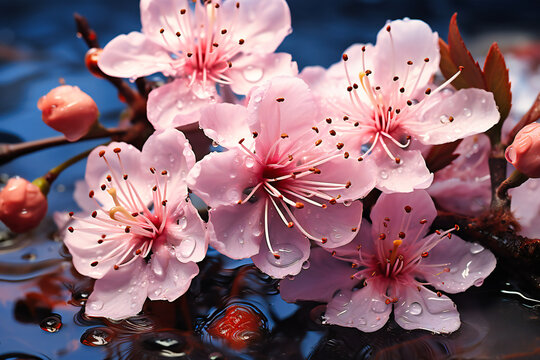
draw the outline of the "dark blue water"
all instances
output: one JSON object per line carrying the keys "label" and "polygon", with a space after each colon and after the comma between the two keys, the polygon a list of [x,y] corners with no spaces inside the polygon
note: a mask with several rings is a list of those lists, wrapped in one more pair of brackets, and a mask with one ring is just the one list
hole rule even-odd
{"label": "dark blue water", "polygon": [[[435,336],[423,331],[409,332],[401,330],[391,323],[376,334],[363,334],[356,330],[319,325],[320,308],[316,304],[288,305],[279,299],[273,282],[248,267],[240,278],[234,264],[214,255],[203,264],[201,274],[186,297],[189,302],[154,302],[144,309],[146,316],[117,324],[85,319],[76,305],[82,303],[92,284],[75,273],[68,261],[64,260],[61,243],[53,239],[54,226],[48,220],[37,232],[14,239],[0,240],[0,359],[96,359],[107,358],[136,359],[168,357],[188,359],[251,358],[302,359],[424,358],[473,357],[491,358],[501,355],[528,357],[540,344],[538,338],[540,332],[538,303],[521,297],[508,274],[496,273],[486,281],[486,285],[452,297],[460,309],[463,325],[459,331],[449,336]],[[76,35],[72,14],[77,12],[87,17],[103,45],[118,34],[140,29],[138,1],[0,0],[0,142],[37,139],[58,134],[42,123],[36,105],[38,98],[57,85],[60,78],[90,94],[98,104],[104,125],[114,126],[123,107],[111,85],[90,75],[83,64],[86,46]],[[294,31],[283,43],[280,50],[291,53],[300,66],[317,65],[327,66],[339,60],[341,52],[353,42],[370,42],[387,19],[407,17],[423,19],[445,38],[450,17],[455,11],[459,12],[459,23],[466,40],[473,41],[481,35],[494,39],[493,33],[524,33],[537,40],[540,35],[538,20],[540,5],[537,1],[444,1],[336,0],[324,1],[290,0]],[[261,312],[264,322],[263,337],[247,349],[237,353],[206,333],[207,320],[216,317],[229,305],[241,300],[248,303]],[[66,159],[100,142],[90,141],[51,149],[23,157],[0,168],[3,177],[19,175],[32,180]],[[61,175],[49,195],[50,212],[76,208],[71,196],[74,181],[82,177],[84,166],[81,162]],[[226,291],[238,277],[243,290],[231,299]]]}

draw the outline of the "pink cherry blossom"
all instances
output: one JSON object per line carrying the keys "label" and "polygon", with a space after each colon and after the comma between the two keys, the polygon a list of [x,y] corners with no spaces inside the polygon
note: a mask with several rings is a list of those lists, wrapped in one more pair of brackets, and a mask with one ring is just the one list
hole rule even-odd
{"label": "pink cherry blossom", "polygon": [[460,325],[459,314],[453,302],[444,293],[431,291],[426,285],[450,293],[463,292],[472,285],[479,286],[495,267],[496,261],[492,253],[476,243],[469,243],[452,234],[450,230],[426,235],[436,215],[436,209],[429,195],[421,189],[409,194],[382,194],[371,212],[372,225],[363,224],[360,232],[354,241],[333,251],[331,255],[322,249],[313,250],[309,268],[294,278],[282,280],[280,284],[281,295],[287,301],[314,300],[328,303],[325,315],[326,323],[356,328],[368,332],[376,331],[386,324],[393,307],[395,321],[404,329],[424,329],[439,333],[447,333],[457,330]]}
{"label": "pink cherry blossom", "polygon": [[390,22],[378,33],[376,45],[353,45],[347,49],[341,62],[334,65],[327,70],[318,67],[305,69],[301,75],[316,91],[328,114],[336,120],[335,130],[343,134],[343,141],[347,150],[359,160],[365,159],[378,168],[377,187],[386,192],[409,192],[415,189],[426,189],[431,183],[433,175],[428,170],[416,143],[432,145],[445,143],[486,131],[498,121],[499,115],[492,94],[480,89],[466,89],[455,92],[446,88],[460,72],[439,87],[433,87],[431,81],[439,66],[438,34],[431,31],[428,25],[419,20],[404,19]]}
{"label": "pink cherry blossom", "polygon": [[188,186],[210,206],[211,245],[227,256],[237,259],[250,257],[261,270],[275,277],[298,273],[310,250],[310,239],[325,247],[336,247],[351,241],[360,226],[362,203],[354,200],[364,196],[374,187],[374,176],[367,168],[362,172],[363,164],[349,159],[325,121],[321,122],[317,106],[306,84],[298,78],[278,77],[251,91],[247,107],[230,104],[215,104],[202,110],[200,124],[206,134],[228,150],[221,153],[211,153],[194,166],[188,177]]}
{"label": "pink cherry blossom", "polygon": [[100,56],[98,64],[105,73],[119,77],[137,78],[160,72],[174,80],[151,92],[148,101],[148,116],[155,128],[162,129],[197,122],[199,114],[196,110],[207,104],[222,101],[215,85],[229,86],[235,93],[244,95],[256,84],[277,75],[296,75],[297,67],[288,53],[273,53],[291,29],[289,8],[284,0],[254,0],[202,1],[176,0],[172,1],[140,0],[142,31],[118,36],[107,45]]}
{"label": "pink cherry blossom", "polygon": [[430,187],[426,189],[441,209],[459,214],[470,216],[477,216],[487,210],[490,204],[491,196],[491,186],[488,160],[491,149],[489,138],[483,134],[478,134],[465,138],[456,149],[455,153],[459,155],[452,163],[435,173],[434,180]]}
{"label": "pink cherry blossom", "polygon": [[173,301],[186,292],[192,279],[198,272],[197,262],[205,258],[208,242],[205,227],[196,210],[187,199],[186,174],[196,161],[190,146],[182,133],[172,129],[150,136],[141,152],[129,144],[117,143],[98,147],[89,155],[85,179],[89,189],[89,196],[94,202],[94,211],[85,217],[76,215],[66,232],[65,243],[73,258],[73,264],[79,273],[97,279],[86,306],[86,315],[120,319],[137,314],[141,310],[145,299]]}

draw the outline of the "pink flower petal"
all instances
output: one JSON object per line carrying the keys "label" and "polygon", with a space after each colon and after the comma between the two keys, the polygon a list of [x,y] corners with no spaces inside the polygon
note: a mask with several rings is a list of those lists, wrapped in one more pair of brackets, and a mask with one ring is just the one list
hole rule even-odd
{"label": "pink flower petal", "polygon": [[244,193],[259,182],[260,165],[242,151],[238,149],[232,149],[221,153],[214,152],[207,155],[195,165],[188,175],[187,182],[191,190],[211,207],[216,207],[222,205],[236,205],[238,201],[246,198],[249,193]]}
{"label": "pink flower petal", "polygon": [[115,320],[119,320],[125,318],[135,315],[141,311],[147,296],[147,291],[148,283],[145,271],[145,264],[143,259],[139,258],[129,266],[122,267],[118,270],[110,271],[105,277],[95,282],[94,289],[89,297],[85,307],[85,312],[88,316],[105,317]]}
{"label": "pink flower petal", "polygon": [[[290,11],[287,4],[284,0],[266,0],[262,2],[258,0],[239,0],[237,1],[226,1],[222,4],[223,14],[223,18],[232,20],[231,26],[238,37],[246,40],[240,49],[245,53],[273,53],[283,40],[291,31],[291,24]],[[240,5],[238,9],[235,7],[238,2]]]}
{"label": "pink flower petal", "polygon": [[148,120],[151,122],[155,129],[161,129],[174,128],[198,122],[200,115],[199,110],[206,105],[221,101],[214,88],[209,89],[205,96],[201,97],[194,93],[192,88],[188,86],[187,80],[180,78],[151,91],[148,98],[147,109]]}
{"label": "pink flower petal", "polygon": [[[423,90],[433,76],[438,70],[440,57],[438,43],[438,34],[432,31],[429,25],[419,20],[404,19],[390,22],[379,31],[375,48],[376,52],[373,60],[374,66],[373,70],[374,84],[388,88],[392,85],[394,75],[401,79],[400,84],[408,94],[412,94],[415,87]],[[407,61],[412,61],[412,65],[408,65]],[[427,57],[430,62],[424,62]],[[408,82],[403,83],[406,77]],[[386,30],[390,27],[390,32]]]}
{"label": "pink flower petal", "polygon": [[[464,291],[473,285],[478,286],[482,285],[484,280],[494,269],[496,264],[496,260],[494,256],[489,250],[485,250],[482,246],[476,243],[466,242],[454,235],[450,238],[445,238],[432,249],[427,257],[422,259],[417,269],[419,276],[424,278],[436,288],[449,293],[456,293]],[[444,270],[449,268],[449,272]]]}
{"label": "pink flower petal", "polygon": [[390,304],[386,304],[384,295],[386,290],[384,287],[385,284],[373,279],[373,281],[368,281],[366,286],[352,293],[344,291],[337,294],[328,304],[325,316],[327,323],[332,324],[349,327],[355,327],[364,332],[373,332],[383,327],[388,320],[392,307]]}
{"label": "pink flower petal", "polygon": [[160,246],[152,256],[150,263],[152,270],[148,274],[149,285],[148,286],[148,297],[152,300],[163,300],[174,301],[188,290],[192,280],[199,272],[198,266],[193,262],[184,263],[171,256],[166,246]]}
{"label": "pink flower petal", "polygon": [[[98,279],[102,278],[113,269],[113,266],[119,264],[125,252],[129,247],[129,235],[125,234],[121,236],[113,234],[103,239],[100,234],[110,234],[109,230],[102,227],[96,224],[87,223],[91,218],[87,216],[85,223],[75,219],[70,225],[75,231],[66,231],[64,241],[72,256],[72,262],[78,272],[83,275]],[[118,246],[123,243],[126,246]],[[87,231],[78,229],[89,229]],[[99,244],[100,240],[105,240]]]}
{"label": "pink flower petal", "polygon": [[[178,18],[180,15],[180,10],[186,9],[191,14],[190,4],[191,2],[187,0],[170,0],[166,1],[152,0],[140,0],[140,8],[142,28],[142,32],[150,39],[156,43],[170,50],[176,50],[173,45],[178,44],[178,40],[174,33],[170,31],[165,31],[161,33],[162,28],[173,26],[178,23]],[[193,16],[187,14],[183,16]]]}
{"label": "pink flower petal", "polygon": [[291,140],[306,132],[311,131],[311,127],[316,125],[319,120],[318,115],[318,107],[306,83],[297,78],[289,77],[278,77],[253,90],[250,94],[250,99],[248,105],[248,119],[251,130],[258,131],[257,151],[262,154],[266,154],[272,145],[277,141],[281,140],[281,134],[287,134]]}
{"label": "pink flower petal", "polygon": [[375,254],[376,250],[374,245],[375,245],[371,230],[372,226],[366,219],[362,219],[362,221],[355,238],[350,242],[342,246],[335,248],[330,248],[324,247],[324,250],[334,254],[337,258],[344,259],[352,263],[357,263],[359,260],[359,254]]}
{"label": "pink flower petal", "polygon": [[272,248],[279,256],[277,259],[267,246],[266,241],[261,241],[258,253],[252,257],[253,263],[263,272],[275,278],[283,278],[288,275],[297,275],[301,270],[310,253],[310,241],[295,229],[287,227],[278,216],[275,212],[269,219],[269,232],[268,236],[270,240]]}
{"label": "pink flower petal", "polygon": [[521,226],[520,235],[532,238],[540,238],[540,221],[538,221],[540,214],[540,203],[538,200],[538,195],[540,192],[540,179],[530,179],[519,187],[510,190],[509,193],[511,196],[511,210]]}
{"label": "pink flower petal", "polygon": [[171,71],[171,58],[166,50],[161,46],[152,41],[142,33],[136,32],[132,32],[127,35],[119,35],[107,44],[100,55],[98,61],[99,68],[105,73],[111,76],[125,78],[136,78],[145,76],[160,72],[167,73]]}
{"label": "pink flower petal", "polygon": [[420,292],[416,286],[400,286],[397,290],[398,301],[395,305],[394,312],[394,317],[397,323],[403,328],[408,330],[419,329],[423,329],[439,333],[450,333],[456,330],[460,327],[460,323],[459,314],[454,303],[445,294],[440,296],[420,285]]}
{"label": "pink flower petal", "polygon": [[226,73],[232,81],[231,87],[234,92],[238,94],[247,94],[255,85],[271,79],[277,76],[295,76],[299,73],[296,62],[292,62],[292,58],[290,54],[284,53],[272,53],[263,55],[257,54],[251,54],[242,56],[234,60],[232,68]]}
{"label": "pink flower petal", "polygon": [[419,150],[404,150],[392,148],[392,154],[400,158],[401,163],[397,164],[378,146],[373,152],[365,161],[374,161],[379,170],[377,178],[377,188],[387,193],[398,192],[410,192],[416,189],[424,189],[430,186],[433,179],[433,174],[429,172],[425,164],[424,158]]}
{"label": "pink flower petal", "polygon": [[[372,209],[371,213],[372,225],[372,239],[378,239],[380,233],[385,233],[388,240],[400,239],[399,233],[404,231],[403,246],[407,245],[408,240],[411,241],[418,237],[423,238],[428,231],[430,226],[437,214],[435,206],[428,193],[423,190],[417,190],[412,193],[406,194],[401,193],[387,194],[382,194]],[[419,223],[422,220],[427,220],[424,224]],[[384,227],[385,222],[388,226]]]}
{"label": "pink flower petal", "polygon": [[198,262],[203,260],[206,254],[209,239],[206,230],[205,225],[194,206],[189,202],[185,202],[181,207],[180,211],[183,211],[183,215],[179,217],[176,223],[169,224],[166,228],[167,234],[167,242],[174,246],[176,257],[181,263],[194,262]]}
{"label": "pink flower petal", "polygon": [[297,219],[299,223],[309,234],[318,238],[327,238],[326,244],[319,244],[324,247],[335,248],[346,244],[352,241],[361,225],[363,204],[359,201],[353,201],[350,205],[346,206],[342,204],[329,205],[325,209],[305,202],[305,208],[294,210],[294,215]]}
{"label": "pink flower petal", "polygon": [[199,125],[203,129],[205,134],[222,146],[229,148],[237,147],[240,140],[245,139],[243,143],[247,148],[251,148],[253,141],[252,134],[249,129],[247,121],[247,111],[245,107],[241,105],[224,103],[222,104],[213,104],[201,109]]}
{"label": "pink flower petal", "polygon": [[89,197],[89,193],[90,189],[87,184],[84,180],[79,180],[75,182],[75,187],[73,196],[75,201],[81,210],[85,212],[90,212],[96,209],[96,202]]}
{"label": "pink flower petal", "polygon": [[[195,163],[195,156],[188,141],[185,137],[183,133],[174,129],[169,129],[164,131],[155,133],[147,139],[143,147],[141,158],[141,165],[150,172],[149,168],[152,167],[156,169],[157,178],[160,179],[161,187],[167,181],[167,194],[168,206],[174,207],[181,202],[183,202],[188,194],[185,180],[189,171]],[[167,175],[161,175],[163,171],[167,171]]]}
{"label": "pink flower petal", "polygon": [[280,295],[286,302],[294,302],[300,300],[304,300],[324,302],[329,302],[337,290],[351,288],[359,282],[359,280],[351,280],[351,277],[357,270],[351,268],[350,264],[333,258],[329,253],[320,248],[314,248],[311,252],[310,257],[303,270],[292,279],[288,278],[283,279],[279,284]]}
{"label": "pink flower petal", "polygon": [[223,254],[233,259],[241,259],[251,257],[259,252],[260,243],[264,236],[263,214],[264,208],[264,201],[260,200],[253,204],[248,202],[241,205],[236,204],[228,206],[220,206],[210,210],[210,218],[208,228],[210,235],[210,245]]}
{"label": "pink flower petal", "polygon": [[[151,189],[155,184],[154,178],[148,170],[144,172],[141,166],[141,152],[130,144],[113,142],[107,146],[99,146],[91,152],[87,160],[85,179],[96,199],[108,210],[115,205],[109,192],[101,189],[101,185],[105,184],[116,189],[117,193],[125,199],[130,198],[129,193],[135,189],[145,204],[149,204],[152,199],[152,193]],[[112,182],[107,181],[107,174],[112,176]],[[124,180],[123,175],[128,175],[128,179]],[[133,187],[128,188],[128,181]],[[114,150],[120,149],[118,155]],[[138,207],[132,211],[139,211]],[[99,154],[104,151],[103,157]]]}
{"label": "pink flower petal", "polygon": [[450,96],[435,96],[432,98],[428,97],[421,103],[417,106],[421,106],[420,114],[404,121],[404,125],[409,129],[411,134],[424,144],[441,144],[451,142],[472,135],[484,132],[489,129],[498,122],[500,115],[497,109],[492,93],[479,89],[463,89],[458,91]]}

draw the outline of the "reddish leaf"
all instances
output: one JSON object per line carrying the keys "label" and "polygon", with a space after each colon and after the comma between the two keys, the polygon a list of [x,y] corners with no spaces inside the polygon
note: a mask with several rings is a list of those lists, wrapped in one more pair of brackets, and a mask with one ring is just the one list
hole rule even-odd
{"label": "reddish leaf", "polygon": [[498,43],[493,43],[488,52],[485,62],[483,72],[485,81],[487,86],[487,90],[493,93],[499,111],[501,115],[499,123],[502,127],[502,123],[506,118],[510,112],[512,96],[508,70],[506,66],[504,58],[497,44]]}
{"label": "reddish leaf", "polygon": [[466,46],[460,34],[457,23],[457,12],[452,17],[450,22],[448,38],[448,42],[450,57],[455,65],[464,67],[462,74],[451,84],[458,89],[465,88],[475,88],[486,89],[486,87],[481,69],[478,63],[473,58]]}
{"label": "reddish leaf", "polygon": [[[458,67],[454,63],[450,56],[450,50],[448,44],[441,38],[439,38],[440,58],[440,62],[439,66],[442,73],[445,78],[448,79],[454,75],[458,71]],[[461,79],[457,78],[453,83],[454,86]]]}
{"label": "reddish leaf", "polygon": [[454,154],[454,152],[461,142],[462,138],[453,142],[439,145],[436,145],[431,148],[425,160],[428,168],[431,172],[435,172],[440,170],[449,165],[453,160],[459,156],[459,154]]}

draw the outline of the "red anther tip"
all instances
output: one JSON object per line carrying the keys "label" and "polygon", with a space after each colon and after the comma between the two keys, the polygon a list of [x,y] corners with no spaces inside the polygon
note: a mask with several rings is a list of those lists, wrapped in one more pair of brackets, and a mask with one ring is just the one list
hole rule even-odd
{"label": "red anther tip", "polygon": [[119,153],[121,152],[121,148],[117,148],[119,147],[115,148],[114,147],[113,151],[118,154]]}
{"label": "red anther tip", "polygon": [[162,28],[158,31],[162,34],[163,34],[165,30],[163,29],[165,28]]}
{"label": "red anther tip", "polygon": [[71,218],[74,214],[74,213],[72,210],[70,213],[69,211],[69,215]]}
{"label": "red anther tip", "polygon": [[459,71],[463,71],[464,70],[464,66],[459,66]]}
{"label": "red anther tip", "polygon": [[325,237],[321,238],[321,240],[322,244],[326,244],[328,240],[326,237]]}
{"label": "red anther tip", "polygon": [[301,209],[304,208],[304,204],[300,202],[297,202],[295,205],[295,206],[297,209]]}
{"label": "red anther tip", "polygon": [[391,31],[391,27],[389,24],[386,28],[386,31],[390,32]]}
{"label": "red anther tip", "polygon": [[240,45],[243,45],[245,41],[244,39],[240,39],[239,42]]}
{"label": "red anther tip", "polygon": [[105,152],[106,151],[102,150],[99,152],[99,156],[102,157],[105,155]]}
{"label": "red anther tip", "polygon": [[343,54],[342,59],[343,57],[343,61],[347,61],[348,59],[348,55],[347,54]]}
{"label": "red anther tip", "polygon": [[276,259],[280,259],[281,256],[278,254],[277,253],[273,253],[274,258]]}
{"label": "red anther tip", "polygon": [[407,204],[404,208],[405,212],[410,213],[412,211],[412,207],[408,205]]}
{"label": "red anther tip", "polygon": [[67,228],[68,231],[72,233],[74,232],[74,228],[70,226],[70,227]]}
{"label": "red anther tip", "polygon": [[92,189],[89,193],[89,197],[92,198],[94,197],[94,192]]}
{"label": "red anther tip", "polygon": [[291,228],[295,225],[294,224],[293,222],[288,222],[287,226],[289,227],[287,228]]}

